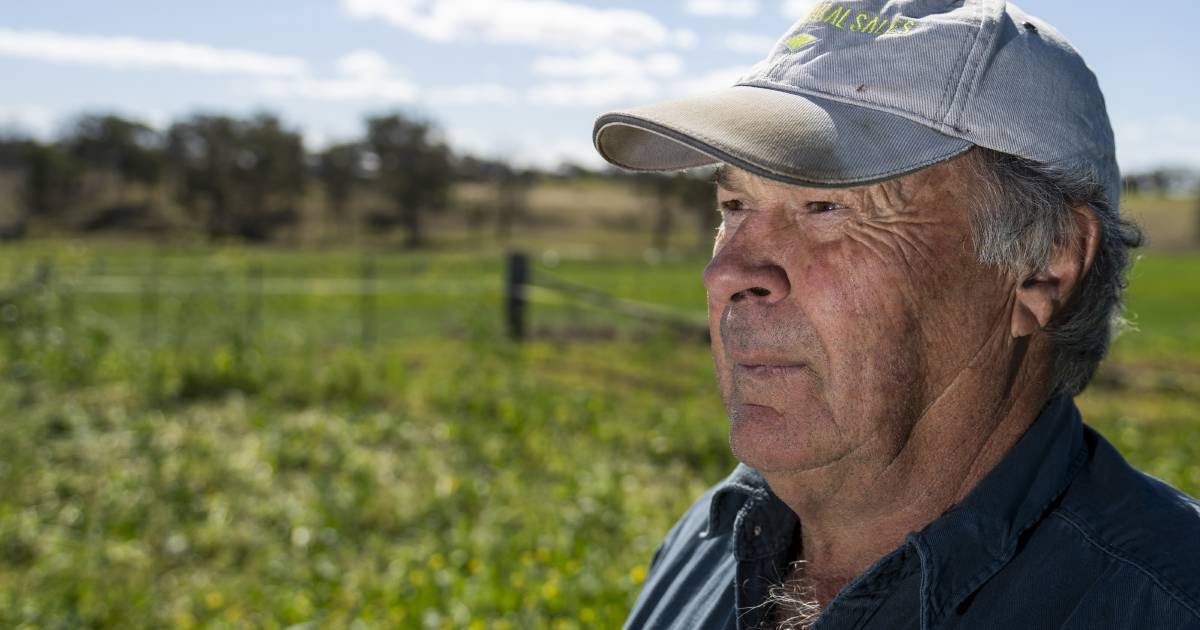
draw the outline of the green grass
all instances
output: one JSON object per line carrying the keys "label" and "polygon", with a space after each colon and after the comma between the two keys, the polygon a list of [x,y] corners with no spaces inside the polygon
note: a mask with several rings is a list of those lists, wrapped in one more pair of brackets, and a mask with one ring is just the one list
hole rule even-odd
{"label": "green grass", "polygon": [[[50,287],[0,305],[0,413],[0,628],[272,628],[301,627],[564,628],[618,626],[635,597],[654,546],[686,505],[733,466],[706,346],[676,331],[584,308],[538,304],[533,314],[534,341],[517,346],[502,339],[500,255],[373,255],[375,298],[362,299],[362,253],[191,248],[37,242],[0,250],[0,278],[28,279],[41,259],[53,261]],[[1130,310],[1142,330],[1124,335],[1097,385],[1079,400],[1086,418],[1117,444],[1136,465],[1194,494],[1200,492],[1200,338],[1194,308],[1200,297],[1200,255],[1146,255],[1133,275]],[[639,258],[560,260],[550,274],[674,311],[703,315],[699,258],[647,264]]]}
{"label": "green grass", "polygon": [[1127,315],[1135,329],[1118,340],[1117,351],[1120,356],[1130,358],[1141,357],[1153,359],[1174,358],[1185,362],[1200,363],[1200,265],[1196,254],[1161,254],[1145,255],[1137,261],[1130,274]]}

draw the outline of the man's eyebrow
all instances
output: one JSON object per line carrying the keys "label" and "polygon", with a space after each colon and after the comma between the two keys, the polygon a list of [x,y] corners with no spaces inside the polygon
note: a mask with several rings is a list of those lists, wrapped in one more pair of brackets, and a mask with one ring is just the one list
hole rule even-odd
{"label": "man's eyebrow", "polygon": [[714,175],[714,181],[719,188],[733,192],[740,193],[746,192],[740,181],[740,178],[736,170],[728,165],[721,165],[716,171]]}

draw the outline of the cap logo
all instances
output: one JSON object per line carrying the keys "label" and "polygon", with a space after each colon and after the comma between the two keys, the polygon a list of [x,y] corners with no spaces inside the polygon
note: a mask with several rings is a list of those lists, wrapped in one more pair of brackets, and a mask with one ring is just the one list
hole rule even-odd
{"label": "cap logo", "polygon": [[[800,20],[800,24],[827,23],[841,30],[879,35],[905,35],[910,33],[919,20],[907,18],[899,15],[892,17],[865,11],[856,12],[850,7],[846,7],[833,2],[820,2],[805,17]],[[798,35],[786,41],[790,49],[795,50],[813,40],[806,41],[797,46],[793,46],[792,42],[802,36]]]}
{"label": "cap logo", "polygon": [[792,51],[796,50],[817,40],[818,38],[808,34],[802,33],[787,39],[785,43]]}

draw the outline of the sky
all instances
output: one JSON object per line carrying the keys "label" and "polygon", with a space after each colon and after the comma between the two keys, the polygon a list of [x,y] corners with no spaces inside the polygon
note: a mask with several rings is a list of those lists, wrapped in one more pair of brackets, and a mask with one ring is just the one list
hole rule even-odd
{"label": "sky", "polygon": [[[550,168],[564,161],[591,166],[602,164],[591,145],[592,120],[605,111],[727,86],[758,60],[810,3],[799,0],[208,0],[202,2],[41,0],[8,4],[0,14],[0,131],[20,131],[49,139],[81,111],[119,113],[159,126],[195,112],[245,114],[266,110],[277,113],[315,149],[362,135],[364,116],[398,110],[435,121],[458,151]],[[1100,79],[1116,134],[1119,161],[1126,172],[1162,166],[1200,166],[1200,1],[1169,0],[1139,5],[1113,0],[1021,2],[1021,7],[1055,25],[1083,55]]]}

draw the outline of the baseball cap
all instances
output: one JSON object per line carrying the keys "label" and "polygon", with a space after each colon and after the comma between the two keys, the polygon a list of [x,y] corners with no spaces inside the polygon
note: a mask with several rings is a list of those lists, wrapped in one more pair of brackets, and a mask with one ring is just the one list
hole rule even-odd
{"label": "baseball cap", "polygon": [[602,114],[596,121],[592,140],[604,159],[625,169],[649,171],[678,170],[722,162],[783,183],[817,187],[859,186],[894,178],[961,154],[976,145],[1045,164],[1088,169],[1105,185],[1114,209],[1121,189],[1112,131],[1096,77],[1076,50],[1049,24],[1002,0],[860,0],[817,3],[776,42],[767,56],[730,87],[676,100]]}

